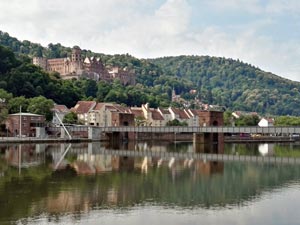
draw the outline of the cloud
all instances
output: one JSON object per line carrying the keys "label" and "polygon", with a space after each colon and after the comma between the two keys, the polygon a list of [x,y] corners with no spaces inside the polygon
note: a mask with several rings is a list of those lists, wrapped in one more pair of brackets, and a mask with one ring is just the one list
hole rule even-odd
{"label": "cloud", "polygon": [[[298,60],[300,53],[300,47],[298,43],[299,32],[297,28],[298,15],[294,12],[300,12],[300,2],[293,0],[286,1],[278,0],[255,0],[251,1],[245,0],[233,0],[223,1],[213,0],[194,3],[190,0],[91,0],[81,1],[67,0],[63,1],[59,0],[44,1],[34,0],[23,1],[19,0],[0,1],[1,12],[0,17],[0,30],[5,31],[20,39],[25,39],[45,45],[51,43],[60,43],[67,46],[79,45],[83,48],[108,54],[127,53],[143,58],[173,55],[207,55],[227,57],[241,60],[290,79],[300,81],[299,72],[300,68]],[[238,18],[229,18],[236,14]],[[244,14],[248,14],[248,18],[244,19]],[[291,27],[286,28],[287,22]],[[288,30],[281,30],[282,26]]]}
{"label": "cloud", "polygon": [[298,13],[300,13],[300,2],[297,0],[288,0],[290,1],[282,0],[271,0],[273,1],[269,1],[265,8],[266,9],[265,11],[269,13],[283,14],[284,13],[291,13],[295,15],[299,16]]}

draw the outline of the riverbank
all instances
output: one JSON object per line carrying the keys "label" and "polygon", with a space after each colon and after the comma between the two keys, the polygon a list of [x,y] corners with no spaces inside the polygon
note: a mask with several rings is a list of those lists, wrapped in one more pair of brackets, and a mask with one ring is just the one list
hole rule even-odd
{"label": "riverbank", "polygon": [[257,142],[255,143],[268,142],[270,143],[275,142],[293,142],[300,141],[299,138],[289,137],[288,136],[284,137],[280,136],[270,136],[252,137],[247,137],[229,136],[225,136],[225,138],[224,142],[230,143],[234,143],[251,142]]}

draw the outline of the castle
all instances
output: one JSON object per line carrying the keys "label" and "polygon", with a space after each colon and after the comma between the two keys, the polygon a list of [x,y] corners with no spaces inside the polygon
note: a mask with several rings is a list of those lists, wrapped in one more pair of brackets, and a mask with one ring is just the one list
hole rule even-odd
{"label": "castle", "polygon": [[77,46],[72,49],[71,57],[65,58],[57,58],[49,59],[42,57],[33,57],[33,64],[39,66],[46,71],[51,72],[57,72],[61,75],[62,79],[68,79],[84,77],[98,81],[103,80],[109,82],[113,81],[115,79],[119,79],[123,85],[135,85],[135,76],[134,72],[124,69],[116,68],[118,67],[106,68],[102,63],[100,58],[92,57],[87,57],[83,60],[81,56],[81,49]]}

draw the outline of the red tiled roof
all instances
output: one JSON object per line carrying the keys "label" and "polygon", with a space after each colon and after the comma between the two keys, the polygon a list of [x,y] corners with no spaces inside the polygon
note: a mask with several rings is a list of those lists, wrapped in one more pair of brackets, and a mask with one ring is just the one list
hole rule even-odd
{"label": "red tiled roof", "polygon": [[106,104],[104,103],[97,103],[95,107],[94,106],[94,110],[99,110]]}
{"label": "red tiled roof", "polygon": [[152,119],[155,120],[164,120],[163,116],[156,110],[152,109],[150,110],[152,114]]}
{"label": "red tiled roof", "polygon": [[73,111],[78,114],[82,114],[87,113],[92,109],[93,109],[96,104],[96,102],[94,101],[78,101],[74,108],[72,108],[72,112]]}
{"label": "red tiled roof", "polygon": [[180,109],[174,108],[172,108],[173,112],[178,115],[180,119],[189,119],[189,116],[184,112],[185,111]]}
{"label": "red tiled roof", "polygon": [[64,105],[54,105],[53,109],[52,110],[57,112],[60,113],[68,113],[70,110]]}
{"label": "red tiled roof", "polygon": [[170,114],[169,110],[161,108],[158,109],[164,114]]}
{"label": "red tiled roof", "polygon": [[120,112],[127,113],[129,112],[129,108],[116,104],[112,105]]}
{"label": "red tiled roof", "polygon": [[105,105],[105,110],[113,111],[117,111],[117,110],[114,106],[110,105]]}
{"label": "red tiled roof", "polygon": [[145,118],[142,110],[140,109],[130,109],[131,113],[134,114],[135,117],[140,117]]}

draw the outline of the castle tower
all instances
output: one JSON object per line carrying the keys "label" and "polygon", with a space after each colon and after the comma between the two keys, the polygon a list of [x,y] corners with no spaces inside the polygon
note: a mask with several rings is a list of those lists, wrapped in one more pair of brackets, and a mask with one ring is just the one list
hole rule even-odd
{"label": "castle tower", "polygon": [[72,50],[70,66],[70,70],[69,73],[77,74],[78,75],[82,74],[83,70],[83,63],[81,57],[81,50],[78,46],[74,46]]}
{"label": "castle tower", "polygon": [[72,50],[71,59],[72,62],[80,62],[81,60],[81,50],[78,46],[74,46]]}
{"label": "castle tower", "polygon": [[42,57],[33,57],[33,64],[40,67],[44,70],[47,70],[47,59]]}

